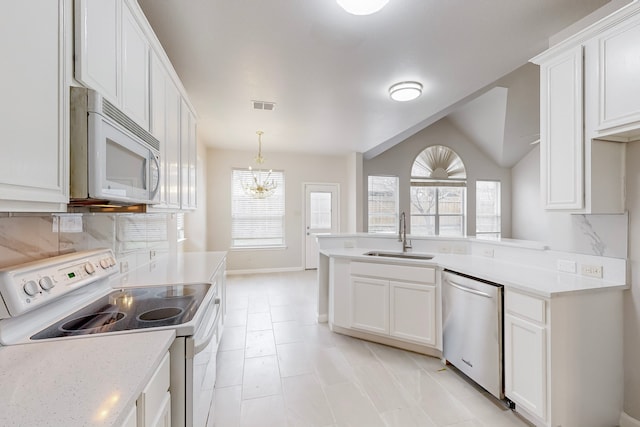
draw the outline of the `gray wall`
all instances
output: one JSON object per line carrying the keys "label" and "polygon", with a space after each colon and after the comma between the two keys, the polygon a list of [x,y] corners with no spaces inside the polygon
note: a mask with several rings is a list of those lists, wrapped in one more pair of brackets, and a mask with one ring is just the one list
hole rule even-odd
{"label": "gray wall", "polygon": [[467,173],[467,235],[475,235],[475,186],[476,180],[497,180],[501,182],[502,212],[502,237],[511,237],[511,175],[509,169],[500,167],[480,150],[446,118],[444,118],[392,148],[373,158],[364,161],[363,170],[363,193],[362,200],[363,206],[364,224],[367,224],[367,177],[371,175],[394,175],[399,177],[400,192],[399,196],[400,212],[410,213],[410,196],[409,192],[411,167],[417,155],[426,148],[433,145],[445,145],[454,150],[461,158],[465,165]]}

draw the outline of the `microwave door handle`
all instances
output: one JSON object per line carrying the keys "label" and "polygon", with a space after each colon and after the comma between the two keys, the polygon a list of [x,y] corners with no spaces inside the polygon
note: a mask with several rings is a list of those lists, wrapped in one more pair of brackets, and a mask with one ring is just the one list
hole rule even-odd
{"label": "microwave door handle", "polygon": [[142,180],[143,188],[147,189],[147,169],[148,171],[147,165],[148,159],[145,158],[143,162],[142,173]]}
{"label": "microwave door handle", "polygon": [[[152,154],[151,158],[153,161],[155,165],[156,174],[155,175],[155,181],[151,195],[151,199],[154,199],[156,195],[159,190],[160,182],[160,166],[158,158],[154,155]],[[149,173],[151,174],[151,168]]]}

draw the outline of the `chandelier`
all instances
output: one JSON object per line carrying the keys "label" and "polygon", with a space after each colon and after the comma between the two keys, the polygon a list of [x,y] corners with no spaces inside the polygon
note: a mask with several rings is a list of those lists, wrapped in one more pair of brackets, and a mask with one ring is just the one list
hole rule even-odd
{"label": "chandelier", "polygon": [[[277,187],[277,184],[273,178],[271,178],[272,170],[270,170],[266,173],[259,167],[257,172],[249,165],[249,172],[251,173],[251,177],[247,180],[243,180],[242,185],[244,191],[248,196],[259,199],[263,199],[272,195]],[[258,155],[254,160],[260,167],[264,162],[264,158],[261,153],[261,138],[264,132],[259,130],[255,133],[258,135]]]}

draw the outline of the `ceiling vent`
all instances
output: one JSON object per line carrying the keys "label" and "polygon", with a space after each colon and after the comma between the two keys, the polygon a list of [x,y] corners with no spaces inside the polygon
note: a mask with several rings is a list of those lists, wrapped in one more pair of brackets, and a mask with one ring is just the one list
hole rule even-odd
{"label": "ceiling vent", "polygon": [[265,110],[270,111],[274,110],[275,106],[275,102],[274,102],[251,100],[254,109],[259,110]]}

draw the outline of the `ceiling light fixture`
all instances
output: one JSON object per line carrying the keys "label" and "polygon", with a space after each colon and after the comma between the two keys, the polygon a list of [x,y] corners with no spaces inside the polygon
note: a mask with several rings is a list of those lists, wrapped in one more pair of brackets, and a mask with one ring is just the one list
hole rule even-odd
{"label": "ceiling light fixture", "polygon": [[[263,199],[272,195],[277,187],[277,183],[271,177],[272,170],[269,170],[263,180],[265,173],[262,169],[258,169],[258,171],[254,171],[250,165],[248,170],[251,174],[251,179],[247,182],[243,181],[241,184],[246,194],[254,198]],[[257,165],[262,165],[264,162],[264,158],[261,153],[261,136],[265,133],[261,130],[257,131],[259,148],[257,157],[254,159]]]}
{"label": "ceiling light fixture", "polygon": [[339,6],[349,13],[355,15],[369,15],[377,12],[383,8],[387,4],[389,0],[336,0]]}
{"label": "ceiling light fixture", "polygon": [[400,82],[393,85],[389,89],[389,94],[391,98],[396,101],[403,102],[412,100],[418,98],[422,93],[422,89],[423,87],[421,83],[413,81],[406,81],[404,82]]}

